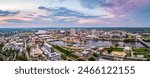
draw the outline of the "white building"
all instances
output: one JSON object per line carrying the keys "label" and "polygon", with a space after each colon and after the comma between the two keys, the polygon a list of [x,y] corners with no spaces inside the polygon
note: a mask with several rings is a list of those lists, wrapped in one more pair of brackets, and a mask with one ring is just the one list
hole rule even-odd
{"label": "white building", "polygon": [[45,30],[39,30],[34,34],[39,35],[43,35],[47,33],[47,31]]}
{"label": "white building", "polygon": [[90,52],[86,50],[82,51],[84,52],[81,52],[85,58],[86,57],[88,56]]}
{"label": "white building", "polygon": [[0,37],[0,42],[4,42],[5,41],[3,37]]}
{"label": "white building", "polygon": [[129,53],[131,51],[132,51],[131,47],[126,47],[128,46],[124,47],[124,52]]}
{"label": "white building", "polygon": [[47,43],[43,43],[45,44],[43,45],[46,50],[50,53],[52,52],[51,48],[52,50],[52,46]]}
{"label": "white building", "polygon": [[75,29],[70,29],[70,35],[72,36],[76,36],[76,32]]}
{"label": "white building", "polygon": [[48,59],[52,61],[59,61],[61,59],[61,55],[56,52],[52,52],[54,53],[49,53],[49,58]]}
{"label": "white building", "polygon": [[52,61],[59,61],[61,59],[61,55],[60,54],[56,52],[52,52],[52,46],[47,43],[44,43],[43,47],[42,48],[42,49],[47,56],[48,54],[48,59]]}
{"label": "white building", "polygon": [[136,35],[136,39],[141,39],[143,37],[140,35]]}
{"label": "white building", "polygon": [[20,43],[22,42],[18,43],[15,41],[14,41],[12,42],[8,45],[9,47],[10,48],[18,50],[19,49],[23,47],[24,45],[24,43]]}
{"label": "white building", "polygon": [[95,30],[96,29],[92,30],[92,35],[95,36],[97,35],[97,31]]}

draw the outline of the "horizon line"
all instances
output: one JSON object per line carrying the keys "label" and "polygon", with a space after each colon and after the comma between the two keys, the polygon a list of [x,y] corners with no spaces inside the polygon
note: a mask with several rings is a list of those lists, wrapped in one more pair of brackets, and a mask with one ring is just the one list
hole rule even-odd
{"label": "horizon line", "polygon": [[88,26],[84,27],[86,26],[80,26],[72,27],[74,26],[68,27],[62,27],[56,26],[58,27],[54,26],[53,27],[51,26],[47,27],[49,26],[44,26],[42,27],[0,27],[0,29],[5,28],[150,28],[149,26],[142,26],[144,27],[140,26],[131,26],[133,27],[127,26],[100,26],[102,27],[98,26],[94,26],[92,27]]}

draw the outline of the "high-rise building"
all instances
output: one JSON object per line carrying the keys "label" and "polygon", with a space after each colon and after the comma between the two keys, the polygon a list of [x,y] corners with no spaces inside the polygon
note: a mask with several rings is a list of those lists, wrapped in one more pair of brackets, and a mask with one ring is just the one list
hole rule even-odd
{"label": "high-rise building", "polygon": [[97,34],[96,30],[92,30],[92,35],[94,36],[98,35]]}
{"label": "high-rise building", "polygon": [[70,35],[72,36],[76,36],[76,30],[74,29],[70,29]]}
{"label": "high-rise building", "polygon": [[51,51],[52,47],[52,45],[51,47],[48,43],[44,43],[44,47],[48,50],[49,53],[53,52]]}

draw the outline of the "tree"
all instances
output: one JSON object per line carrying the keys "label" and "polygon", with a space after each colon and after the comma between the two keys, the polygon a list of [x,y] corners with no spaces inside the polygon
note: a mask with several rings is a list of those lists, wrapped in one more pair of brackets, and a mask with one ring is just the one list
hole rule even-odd
{"label": "tree", "polygon": [[150,54],[148,54],[144,55],[145,58],[149,58],[150,60]]}
{"label": "tree", "polygon": [[112,54],[111,53],[113,49],[111,46],[110,48],[108,48],[107,52],[108,50],[108,54]]}
{"label": "tree", "polygon": [[150,57],[149,59],[146,60],[149,61],[150,61]]}
{"label": "tree", "polygon": [[80,58],[79,57],[78,61],[86,61],[84,59]]}
{"label": "tree", "polygon": [[0,61],[4,61],[4,56],[0,54]]}
{"label": "tree", "polygon": [[27,58],[24,56],[18,56],[17,55],[16,60],[24,61],[27,61]]}
{"label": "tree", "polygon": [[96,53],[93,54],[94,57],[98,57],[98,54]]}
{"label": "tree", "polygon": [[95,61],[95,59],[96,58],[92,57],[87,60],[91,61]]}
{"label": "tree", "polygon": [[63,60],[67,60],[67,57],[65,55],[61,55],[61,57]]}
{"label": "tree", "polygon": [[27,48],[26,48],[29,53],[31,50],[31,49],[28,45]]}
{"label": "tree", "polygon": [[117,47],[120,45],[118,43],[114,45]]}
{"label": "tree", "polygon": [[2,51],[3,46],[4,48],[4,43],[1,43],[0,46],[0,51]]}

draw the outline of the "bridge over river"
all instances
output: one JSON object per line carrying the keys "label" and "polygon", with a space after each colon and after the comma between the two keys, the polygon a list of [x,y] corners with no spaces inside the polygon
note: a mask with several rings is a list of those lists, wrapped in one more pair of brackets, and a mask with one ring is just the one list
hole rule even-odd
{"label": "bridge over river", "polygon": [[141,42],[139,43],[141,43],[147,47],[150,48],[150,44],[149,44],[145,42],[140,38],[137,39]]}

